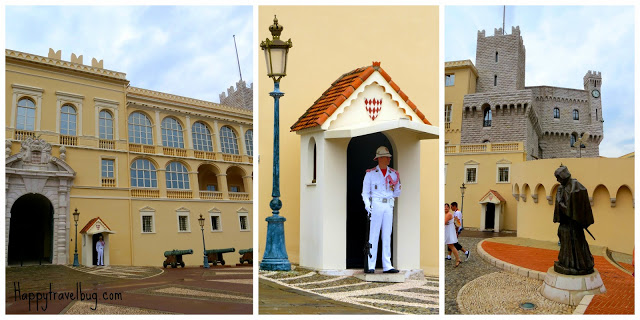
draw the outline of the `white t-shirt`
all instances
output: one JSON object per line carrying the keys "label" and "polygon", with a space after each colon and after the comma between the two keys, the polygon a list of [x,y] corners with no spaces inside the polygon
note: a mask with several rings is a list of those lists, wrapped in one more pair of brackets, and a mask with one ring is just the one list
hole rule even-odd
{"label": "white t-shirt", "polygon": [[462,214],[460,210],[456,210],[453,214],[454,218],[457,218],[460,222],[461,226],[457,229],[459,233],[459,231],[462,230]]}

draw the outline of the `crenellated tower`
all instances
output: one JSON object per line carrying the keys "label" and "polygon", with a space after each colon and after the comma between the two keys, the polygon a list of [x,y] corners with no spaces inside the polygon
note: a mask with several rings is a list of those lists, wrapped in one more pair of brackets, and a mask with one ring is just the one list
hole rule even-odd
{"label": "crenellated tower", "polygon": [[525,83],[525,60],[526,52],[520,32],[519,26],[514,26],[511,34],[504,34],[503,28],[495,28],[493,36],[486,36],[484,30],[478,32],[476,56],[476,67],[478,71],[478,75],[477,92],[499,92],[520,90],[524,89]]}

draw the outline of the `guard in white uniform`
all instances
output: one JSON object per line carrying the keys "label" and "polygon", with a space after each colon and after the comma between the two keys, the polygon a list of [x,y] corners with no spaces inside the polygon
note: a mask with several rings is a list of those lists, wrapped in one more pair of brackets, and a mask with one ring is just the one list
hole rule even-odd
{"label": "guard in white uniform", "polygon": [[98,257],[97,258],[97,265],[100,266],[104,266],[104,249],[105,243],[102,236],[100,236],[99,239],[96,244],[96,249]]}
{"label": "guard in white uniform", "polygon": [[382,146],[376,150],[376,157],[373,159],[378,161],[378,166],[372,169],[368,169],[363,182],[363,188],[362,195],[366,210],[371,214],[371,220],[369,238],[369,242],[372,246],[370,253],[371,255],[368,260],[368,269],[367,273],[374,273],[378,246],[378,240],[382,231],[382,257],[383,271],[386,273],[395,273],[400,272],[391,265],[390,239],[391,237],[393,218],[394,198],[399,196],[401,192],[401,186],[399,173],[395,170],[387,166],[391,159],[391,155],[386,147]]}

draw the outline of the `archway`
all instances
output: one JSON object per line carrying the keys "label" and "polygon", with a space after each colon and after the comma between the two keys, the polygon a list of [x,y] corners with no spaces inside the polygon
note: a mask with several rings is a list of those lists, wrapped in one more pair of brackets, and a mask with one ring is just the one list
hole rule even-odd
{"label": "archway", "polygon": [[[392,146],[388,138],[380,132],[352,138],[347,146],[347,193],[346,210],[347,214],[346,229],[346,268],[364,268],[364,254],[363,250],[366,232],[366,217],[367,215],[362,198],[362,185],[366,170],[376,166],[377,162],[372,159],[375,157],[375,151],[378,147],[383,146],[387,147],[392,155],[395,155]],[[381,245],[379,245],[377,257],[376,268],[382,268],[381,257]],[[392,233],[391,254],[393,264],[393,235]],[[390,166],[393,167],[396,162],[392,156]]]}
{"label": "archway", "polygon": [[53,217],[54,209],[52,204],[48,198],[40,194],[32,193],[27,193],[16,200],[11,207],[11,213],[8,252],[8,265],[15,265],[52,263],[53,255]]}

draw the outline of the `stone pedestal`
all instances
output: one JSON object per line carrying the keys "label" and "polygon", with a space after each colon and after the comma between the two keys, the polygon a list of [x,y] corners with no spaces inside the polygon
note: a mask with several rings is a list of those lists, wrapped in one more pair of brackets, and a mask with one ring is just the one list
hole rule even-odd
{"label": "stone pedestal", "polygon": [[554,301],[574,306],[578,305],[584,296],[589,295],[594,295],[607,292],[598,271],[594,267],[594,273],[586,275],[566,275],[555,272],[552,266],[547,271],[541,291],[542,295],[547,298]]}
{"label": "stone pedestal", "polygon": [[369,282],[384,282],[401,283],[405,282],[406,277],[404,272],[394,273],[382,273],[382,270],[377,273],[370,274],[364,273],[355,275],[356,278]]}

